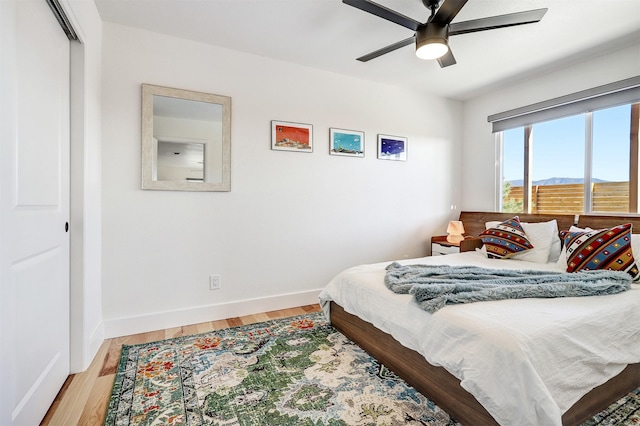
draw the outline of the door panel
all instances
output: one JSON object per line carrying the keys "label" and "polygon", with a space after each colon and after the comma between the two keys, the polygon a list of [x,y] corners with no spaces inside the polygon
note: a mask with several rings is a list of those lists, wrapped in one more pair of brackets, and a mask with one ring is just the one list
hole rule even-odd
{"label": "door panel", "polygon": [[2,102],[0,112],[2,131],[2,154],[0,158],[1,196],[0,219],[2,286],[0,305],[2,322],[0,335],[2,386],[0,424],[23,425],[39,424],[69,374],[69,234],[64,231],[69,217],[69,61],[70,43],[44,0],[13,0],[1,2],[2,23],[11,22],[11,30],[2,31]]}
{"label": "door panel", "polygon": [[[60,139],[64,137],[68,138],[68,108],[61,110],[60,101],[68,105],[69,91],[69,42],[46,5],[34,4],[33,0],[29,0],[19,11],[17,61],[19,69],[17,80],[19,90],[18,99],[18,133],[19,137],[17,159],[17,206],[33,206],[59,208],[59,189],[61,185],[60,162],[68,160],[62,157],[64,147],[60,143]],[[29,12],[33,9],[44,9],[39,13]],[[41,0],[37,3],[45,3]]]}
{"label": "door panel", "polygon": [[[14,264],[15,294],[15,322],[16,326],[15,347],[15,364],[14,371],[17,376],[15,394],[27,404],[43,405],[37,409],[44,415],[50,404],[65,380],[68,375],[68,353],[65,334],[60,331],[68,328],[67,316],[59,314],[60,307],[68,306],[68,294],[60,290],[59,286],[45,284],[51,282],[53,277],[65,276],[63,265],[66,257],[61,246],[22,260]],[[46,301],[46,303],[38,303],[33,301]],[[21,401],[15,401],[20,405]]]}

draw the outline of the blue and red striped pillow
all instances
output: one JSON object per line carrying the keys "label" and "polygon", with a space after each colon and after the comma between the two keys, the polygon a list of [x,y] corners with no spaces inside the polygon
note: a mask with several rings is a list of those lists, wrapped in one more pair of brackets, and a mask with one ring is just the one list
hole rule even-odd
{"label": "blue and red striped pillow", "polygon": [[520,223],[518,215],[486,230],[479,235],[484,244],[488,257],[496,259],[505,259],[523,251],[532,249],[533,247]]}
{"label": "blue and red striped pillow", "polygon": [[561,237],[566,248],[567,266],[567,272],[575,272],[583,270],[594,270],[605,269],[628,272],[636,281],[640,276],[640,271],[634,259],[631,243],[632,224],[628,223],[611,228],[598,230],[590,230],[577,232],[561,231]]}

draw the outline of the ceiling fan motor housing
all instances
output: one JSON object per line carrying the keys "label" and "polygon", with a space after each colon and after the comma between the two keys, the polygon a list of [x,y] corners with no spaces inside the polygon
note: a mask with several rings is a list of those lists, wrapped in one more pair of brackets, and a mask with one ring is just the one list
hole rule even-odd
{"label": "ceiling fan motor housing", "polygon": [[449,25],[439,25],[430,23],[425,25],[420,26],[417,31],[415,36],[416,44],[416,50],[418,50],[425,45],[437,43],[448,46],[449,29]]}

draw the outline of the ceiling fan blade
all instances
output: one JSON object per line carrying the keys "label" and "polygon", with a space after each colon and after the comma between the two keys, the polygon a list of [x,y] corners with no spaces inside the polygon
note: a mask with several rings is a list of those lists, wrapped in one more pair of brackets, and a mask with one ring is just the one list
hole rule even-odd
{"label": "ceiling fan blade", "polygon": [[450,24],[455,17],[460,11],[465,4],[466,4],[468,0],[445,0],[440,6],[433,18],[433,19],[428,22],[431,22],[444,25],[446,24]]}
{"label": "ceiling fan blade", "polygon": [[450,47],[448,51],[444,56],[443,56],[437,59],[438,62],[441,68],[456,64],[457,63],[455,58],[451,51]]}
{"label": "ceiling fan blade", "polygon": [[366,62],[370,60],[408,45],[415,43],[415,36],[413,36],[408,38],[390,45],[382,48],[370,53],[357,58],[357,60],[362,62]]}
{"label": "ceiling fan blade", "polygon": [[450,36],[508,27],[513,26],[539,22],[548,10],[547,8],[539,9],[502,15],[472,20],[450,24],[449,31]]}
{"label": "ceiling fan blade", "polygon": [[368,0],[343,0],[343,3],[354,7],[379,17],[395,23],[416,32],[421,23],[413,19],[403,15],[383,6]]}

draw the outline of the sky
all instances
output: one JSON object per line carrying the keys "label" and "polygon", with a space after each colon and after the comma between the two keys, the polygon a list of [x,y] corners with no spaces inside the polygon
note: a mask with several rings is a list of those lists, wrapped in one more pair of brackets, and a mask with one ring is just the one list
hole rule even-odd
{"label": "sky", "polygon": [[[585,115],[578,115],[537,124],[533,126],[533,150],[532,181],[554,177],[584,178]],[[593,112],[593,178],[609,181],[629,181],[629,163],[630,104]],[[524,169],[524,128],[519,128],[504,131],[504,181],[523,179]]]}
{"label": "sky", "polygon": [[334,149],[342,148],[344,149],[356,151],[362,151],[363,147],[361,141],[361,137],[359,134],[351,133],[347,133],[335,131],[333,134],[334,145],[331,147]]}

